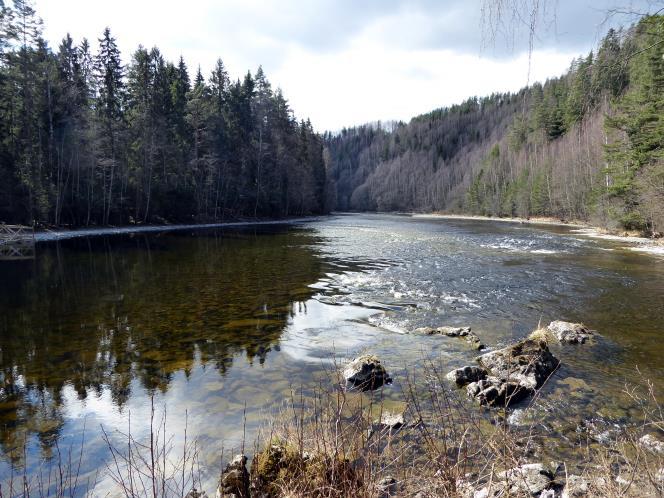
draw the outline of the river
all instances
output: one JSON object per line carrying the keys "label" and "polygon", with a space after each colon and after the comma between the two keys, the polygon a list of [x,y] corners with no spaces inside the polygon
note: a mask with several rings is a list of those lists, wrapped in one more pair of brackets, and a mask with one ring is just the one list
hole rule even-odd
{"label": "river", "polygon": [[295,392],[307,393],[333,382],[330,372],[334,365],[366,350],[378,354],[396,381],[384,391],[387,399],[402,400],[406,375],[434,360],[447,370],[472,362],[477,353],[455,338],[414,336],[406,333],[420,326],[469,325],[490,349],[508,344],[554,319],[582,321],[603,335],[596,345],[552,347],[562,364],[532,408],[517,407],[509,420],[516,425],[533,416],[560,442],[584,420],[601,420],[608,428],[639,422],[639,410],[624,388],[650,378],[658,395],[664,389],[664,326],[664,257],[632,252],[623,241],[590,238],[569,227],[387,215],[352,214],[294,223],[100,235],[38,242],[35,260],[0,263],[0,484],[24,475],[31,479],[69,449],[84,448],[79,481],[98,479],[99,490],[109,489],[111,482],[98,471],[109,461],[109,450],[102,437],[102,427],[113,444],[123,445],[121,433],[130,429],[137,441],[148,437],[151,403],[162,413],[174,448],[182,443],[186,427],[188,441],[197,441],[203,484],[210,490],[219,471],[222,448],[226,456],[243,447],[249,452],[259,427]]}

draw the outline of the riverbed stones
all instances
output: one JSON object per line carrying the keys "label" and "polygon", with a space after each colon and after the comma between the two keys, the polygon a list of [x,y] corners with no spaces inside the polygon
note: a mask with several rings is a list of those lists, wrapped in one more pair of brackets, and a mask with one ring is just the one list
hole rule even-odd
{"label": "riverbed stones", "polygon": [[346,366],[343,371],[343,377],[350,386],[363,391],[374,390],[392,382],[392,380],[378,357],[374,355],[366,354],[355,359]]}
{"label": "riverbed stones", "polygon": [[383,411],[374,423],[381,427],[383,427],[392,430],[397,430],[401,428],[406,424],[404,412],[395,412]]}
{"label": "riverbed stones", "polygon": [[471,327],[460,327],[442,326],[435,329],[435,333],[436,333],[450,337],[463,337],[468,336],[471,332]]}
{"label": "riverbed stones", "polygon": [[567,477],[566,482],[561,495],[561,498],[578,498],[585,497],[589,494],[590,488],[589,481],[577,475],[571,475]]}
{"label": "riverbed stones", "polygon": [[465,341],[474,349],[479,351],[485,349],[485,345],[481,341],[477,335],[472,332],[470,327],[441,326],[436,328],[430,327],[420,327],[412,331],[413,334],[422,335],[442,335],[448,337],[454,337],[459,338]]}
{"label": "riverbed stones", "polygon": [[447,379],[455,383],[459,387],[463,387],[471,383],[486,379],[488,373],[485,369],[475,366],[466,366],[453,370],[446,375]]}
{"label": "riverbed stones", "polygon": [[460,338],[469,344],[473,349],[480,350],[486,348],[477,335],[472,332],[470,327],[455,327],[445,326],[443,327],[438,327],[434,333],[440,334],[449,337],[456,337]]}
{"label": "riverbed stones", "polygon": [[420,327],[413,330],[413,334],[420,335],[433,335],[437,333],[435,328],[430,327]]}
{"label": "riverbed stones", "polygon": [[523,496],[547,496],[549,490],[552,490],[554,483],[554,476],[545,466],[540,463],[529,463],[498,473],[490,488],[486,486],[475,493],[475,497]]}
{"label": "riverbed stones", "polygon": [[247,457],[242,454],[237,454],[226,467],[222,473],[216,494],[216,498],[249,498],[249,473],[246,467]]}
{"label": "riverbed stones", "polygon": [[502,349],[491,352],[478,357],[478,362],[490,374],[484,379],[470,383],[467,387],[468,395],[478,400],[481,404],[491,406],[508,406],[521,400],[538,390],[558,366],[559,362],[549,350],[545,342],[531,339],[526,339]]}
{"label": "riverbed stones", "polygon": [[566,344],[583,344],[594,339],[597,334],[595,331],[591,330],[581,323],[575,323],[558,320],[552,322],[547,326],[547,330],[560,342]]}

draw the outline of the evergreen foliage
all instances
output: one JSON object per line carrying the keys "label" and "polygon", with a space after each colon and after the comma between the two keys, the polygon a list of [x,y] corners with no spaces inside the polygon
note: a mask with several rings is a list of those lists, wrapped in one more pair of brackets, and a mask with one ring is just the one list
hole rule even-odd
{"label": "evergreen foliage", "polygon": [[56,50],[52,50],[41,36],[41,22],[28,0],[14,0],[12,8],[0,3],[0,221],[74,226],[161,222],[210,221],[248,217],[280,217],[324,212],[326,176],[322,141],[308,121],[297,122],[280,90],[273,91],[262,68],[233,83],[220,59],[207,80],[199,69],[191,83],[187,65],[181,57],[176,65],[165,60],[158,48],[139,47],[125,66],[111,29],[105,29],[94,51],[86,39],[77,45],[68,34]]}

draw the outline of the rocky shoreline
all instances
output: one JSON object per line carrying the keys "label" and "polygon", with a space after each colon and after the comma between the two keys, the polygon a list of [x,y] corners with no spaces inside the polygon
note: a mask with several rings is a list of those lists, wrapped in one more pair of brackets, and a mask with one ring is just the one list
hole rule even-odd
{"label": "rocky shoreline", "polygon": [[[632,482],[618,473],[613,477],[571,474],[563,462],[524,461],[492,472],[484,478],[469,479],[470,474],[457,475],[450,487],[415,492],[394,476],[384,475],[374,479],[368,488],[363,480],[367,478],[358,467],[365,457],[349,458],[351,450],[342,454],[305,450],[302,445],[274,438],[254,456],[249,469],[246,455],[236,455],[221,473],[216,498],[226,498],[320,496],[353,496],[349,494],[286,491],[283,483],[303,482],[302,489],[335,488],[338,482],[344,483],[345,489],[365,489],[361,496],[384,498],[395,496],[411,496],[415,498],[427,498],[437,496],[456,496],[464,498],[488,498],[533,496],[543,498],[566,498],[590,496],[651,496],[647,494],[632,494],[626,492],[641,476],[632,476]],[[562,363],[548,348],[552,341],[571,347],[590,346],[600,339],[601,335],[582,324],[556,320],[516,343],[486,352],[476,358],[476,363],[452,370],[444,378],[457,388],[465,390],[467,397],[489,410],[505,410],[526,399],[535,396]],[[348,392],[378,392],[393,381],[385,366],[376,355],[363,354],[350,361],[340,372]],[[417,428],[421,421],[408,422],[404,413],[393,413],[381,407],[379,416],[371,423],[367,437],[368,442],[376,434],[382,434],[389,441],[405,427]],[[412,333],[465,339],[472,345],[482,343],[469,327],[416,328]],[[664,442],[652,434],[645,434],[637,442],[638,449],[661,460],[664,455]],[[664,465],[654,475],[656,489],[664,490]],[[208,496],[194,490],[187,498]],[[625,489],[625,494],[614,495],[609,489]],[[422,489],[428,487],[423,477]]]}

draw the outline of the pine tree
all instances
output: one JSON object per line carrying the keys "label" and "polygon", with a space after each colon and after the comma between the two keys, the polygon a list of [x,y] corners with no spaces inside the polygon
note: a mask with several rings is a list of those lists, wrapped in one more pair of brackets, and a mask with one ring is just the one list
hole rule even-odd
{"label": "pine tree", "polygon": [[122,192],[115,183],[123,162],[122,131],[123,133],[125,91],[123,78],[124,74],[124,69],[121,63],[120,53],[117,47],[116,40],[111,36],[110,29],[106,28],[99,42],[99,52],[95,60],[95,73],[97,80],[98,95],[96,101],[96,108],[102,134],[98,137],[99,163],[103,180],[102,185],[103,194],[102,213],[102,224],[109,224],[116,191],[120,190],[120,204],[119,209],[122,210]]}

